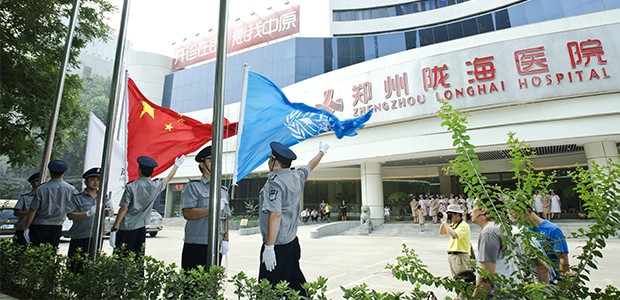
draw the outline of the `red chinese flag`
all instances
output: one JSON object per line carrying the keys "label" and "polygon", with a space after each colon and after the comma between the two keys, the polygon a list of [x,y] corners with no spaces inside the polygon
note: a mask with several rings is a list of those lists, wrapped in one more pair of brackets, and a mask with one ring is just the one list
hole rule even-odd
{"label": "red chinese flag", "polygon": [[[157,106],[146,98],[139,90],[132,79],[128,79],[128,97],[129,107],[127,149],[128,174],[130,182],[138,178],[138,168],[137,157],[142,156],[149,156],[159,164],[154,170],[152,177],[158,175],[173,165],[175,158],[194,152],[212,139],[212,125],[203,123],[163,107]],[[237,134],[237,123],[229,123],[225,118],[224,123],[224,139]]]}

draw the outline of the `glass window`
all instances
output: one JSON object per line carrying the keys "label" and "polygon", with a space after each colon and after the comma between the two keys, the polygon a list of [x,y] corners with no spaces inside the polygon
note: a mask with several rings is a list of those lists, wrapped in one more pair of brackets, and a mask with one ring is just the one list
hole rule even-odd
{"label": "glass window", "polygon": [[427,29],[423,29],[419,30],[420,44],[420,46],[424,46],[433,44],[434,42],[434,38],[432,30],[432,28],[425,28]]}
{"label": "glass window", "polygon": [[378,53],[379,57],[384,56],[395,53],[400,52],[406,49],[405,42],[403,38],[404,33],[395,33],[393,34],[385,34],[377,36],[378,49]]}
{"label": "glass window", "polygon": [[447,25],[447,29],[448,37],[449,40],[457,39],[463,37],[463,33],[462,24],[461,22],[455,22]]}
{"label": "glass window", "polygon": [[397,15],[397,11],[396,7],[392,6],[394,7],[387,7],[386,10],[387,8],[387,13],[389,17],[392,17]]}
{"label": "glass window", "polygon": [[416,39],[417,31],[408,31],[410,32],[405,32],[405,46],[407,50],[416,48],[417,42],[416,44],[417,37]]}
{"label": "glass window", "polygon": [[499,30],[511,27],[509,15],[507,10],[502,10],[494,13],[495,25],[496,30]]}
{"label": "glass window", "polygon": [[543,10],[545,18],[546,19],[556,19],[564,17],[564,10],[563,6],[562,1],[556,0],[546,0],[548,1],[544,1],[540,4],[543,6]]}
{"label": "glass window", "polygon": [[364,40],[364,52],[366,60],[374,59],[375,58],[379,57],[379,52],[378,47],[377,36],[367,36],[363,38]]}
{"label": "glass window", "polygon": [[378,8],[372,9],[371,14],[372,18],[384,18],[388,16],[387,8],[383,7],[384,8]]}
{"label": "glass window", "polygon": [[363,19],[370,19],[372,18],[371,14],[371,10],[370,9],[366,9],[362,11],[362,15]]}
{"label": "glass window", "polygon": [[471,18],[473,19],[468,19],[461,22],[464,36],[469,36],[478,34],[478,28],[477,23],[475,18]]}
{"label": "glass window", "polygon": [[334,11],[332,15],[333,22],[334,21],[340,21],[340,13],[335,11]]}
{"label": "glass window", "polygon": [[412,7],[413,13],[422,12],[424,10],[423,7],[422,2],[414,2],[416,3],[412,3]]}
{"label": "glass window", "polygon": [[478,32],[481,33],[489,32],[494,31],[493,19],[491,14],[487,14],[477,18],[478,28]]}
{"label": "glass window", "polygon": [[437,43],[443,42],[448,40],[447,26],[445,25],[439,25],[441,26],[437,26],[433,27],[434,42]]}

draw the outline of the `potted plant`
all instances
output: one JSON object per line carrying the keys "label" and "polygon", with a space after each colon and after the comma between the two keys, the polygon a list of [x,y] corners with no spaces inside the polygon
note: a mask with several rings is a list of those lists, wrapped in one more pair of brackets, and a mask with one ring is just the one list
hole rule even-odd
{"label": "potted plant", "polygon": [[400,221],[404,220],[405,213],[405,209],[409,203],[409,201],[407,193],[403,192],[394,192],[388,197],[387,202],[389,203],[395,208],[396,212],[396,220]]}

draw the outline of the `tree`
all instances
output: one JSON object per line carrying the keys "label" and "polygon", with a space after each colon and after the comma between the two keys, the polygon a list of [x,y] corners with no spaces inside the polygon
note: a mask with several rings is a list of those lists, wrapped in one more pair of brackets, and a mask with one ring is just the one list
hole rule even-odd
{"label": "tree", "polygon": [[80,178],[84,167],[85,149],[87,138],[87,131],[89,124],[89,113],[92,112],[104,123],[107,119],[107,114],[111,84],[112,78],[99,75],[94,75],[93,77],[83,81],[81,89],[79,93],[79,102],[83,111],[80,115],[76,117],[76,121],[74,127],[83,129],[77,131],[73,142],[64,149],[62,157],[71,157],[72,159],[67,161],[69,168],[69,174]]}
{"label": "tree", "polygon": [[[3,25],[0,34],[1,45],[0,50],[0,133],[0,155],[7,155],[12,166],[33,166],[38,165],[47,134],[57,83],[57,79],[68,29],[67,25],[73,1],[67,0],[22,0],[18,1],[0,0],[0,19]],[[77,25],[72,45],[69,67],[76,68],[78,64],[77,57],[87,43],[96,39],[106,40],[112,29],[104,22],[109,18],[105,14],[116,10],[115,6],[106,0],[82,0]],[[74,140],[82,129],[74,126],[77,120],[83,113],[78,100],[81,81],[77,75],[67,75],[54,143],[55,154]]]}

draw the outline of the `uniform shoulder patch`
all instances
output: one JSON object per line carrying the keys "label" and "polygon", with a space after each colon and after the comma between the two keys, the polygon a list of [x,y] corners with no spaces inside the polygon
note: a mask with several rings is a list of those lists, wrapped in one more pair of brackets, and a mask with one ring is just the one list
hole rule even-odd
{"label": "uniform shoulder patch", "polygon": [[272,201],[276,200],[277,199],[278,191],[276,190],[270,190],[269,193],[269,200]]}
{"label": "uniform shoulder patch", "polygon": [[274,180],[277,176],[277,174],[273,174],[267,178],[270,180]]}

